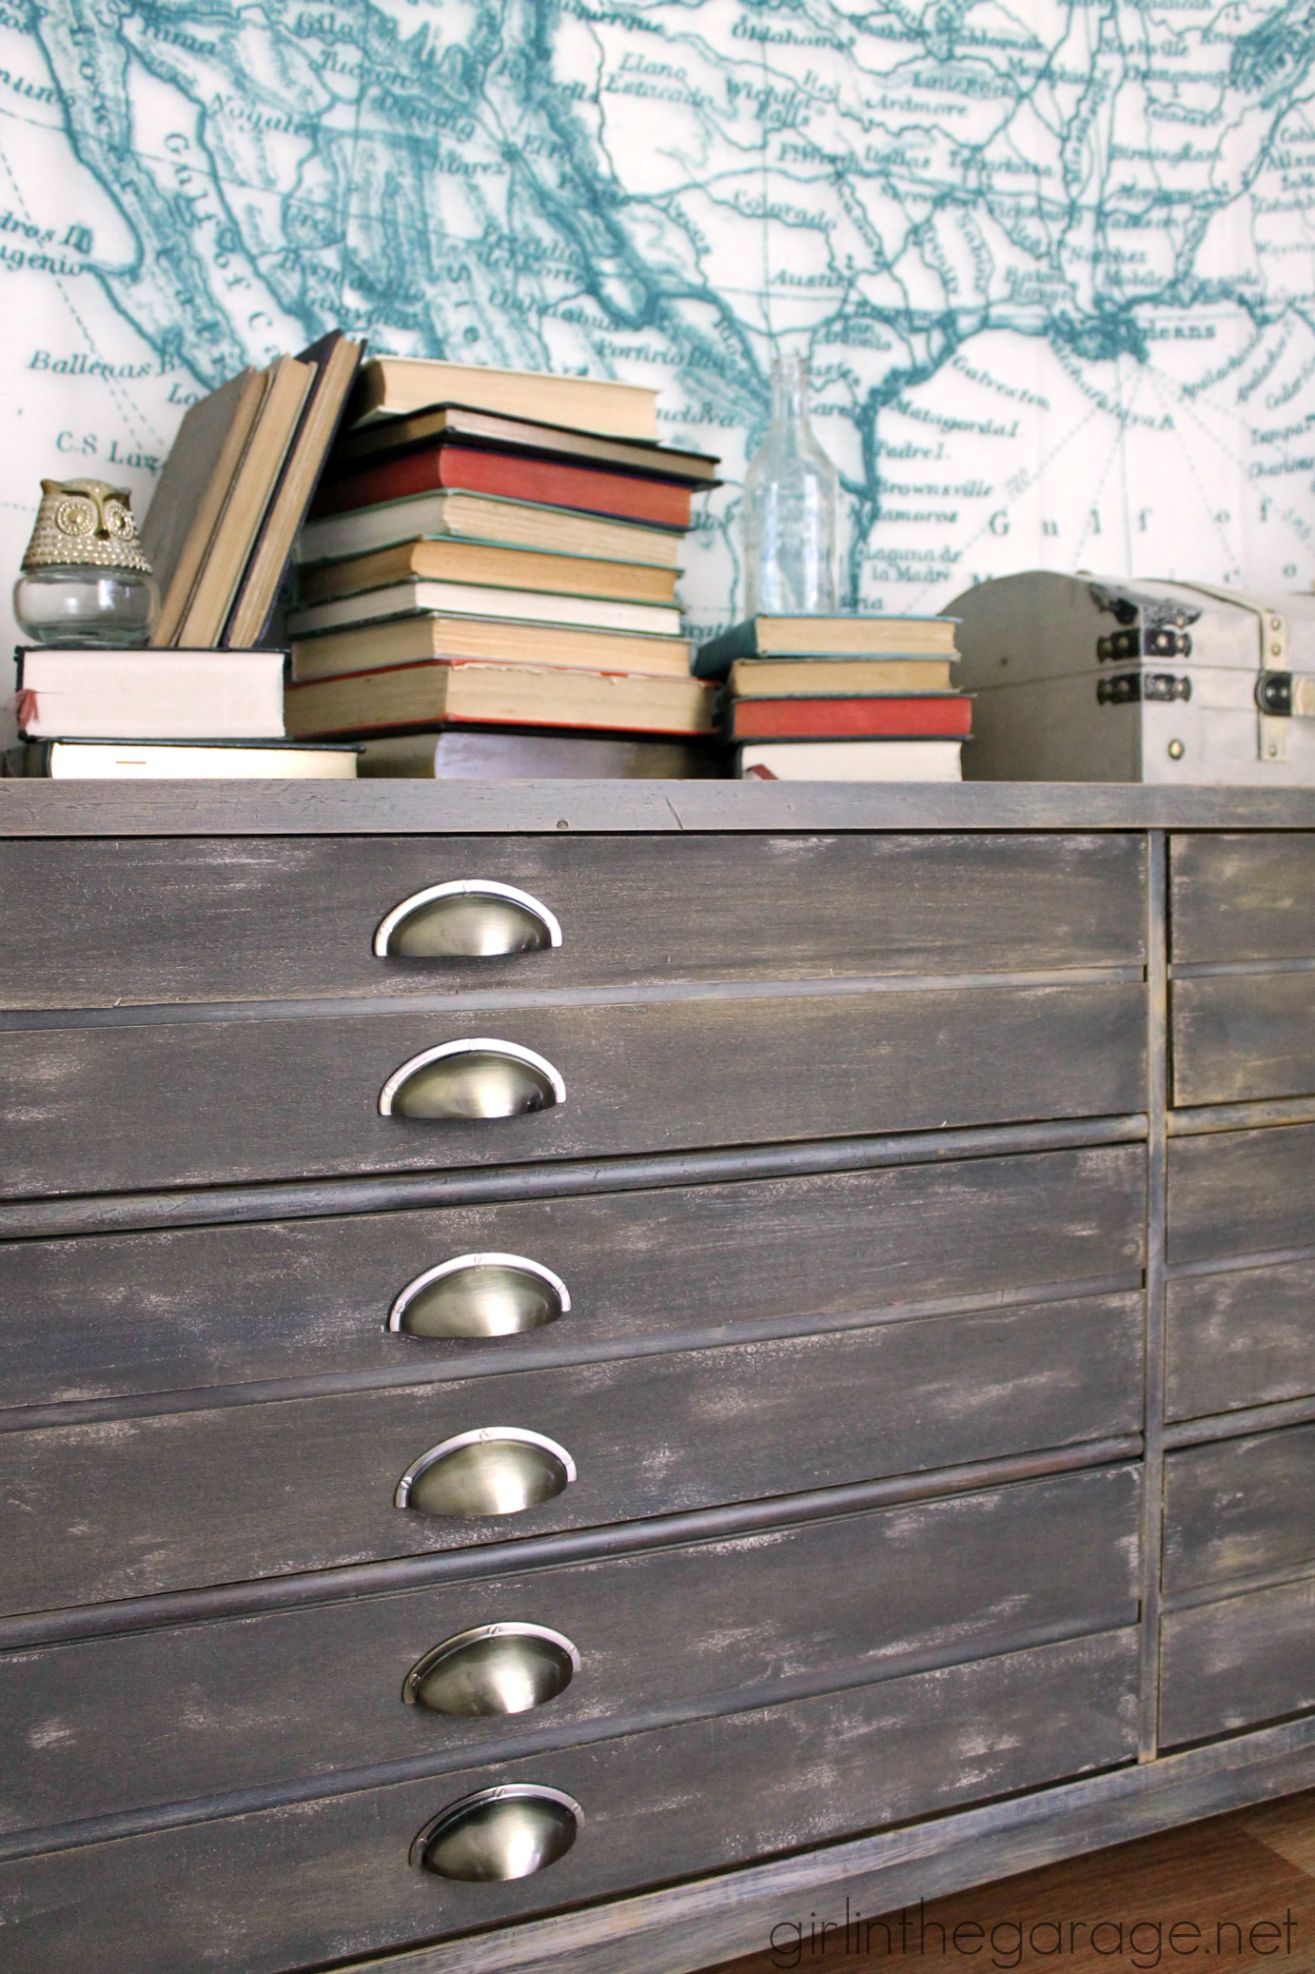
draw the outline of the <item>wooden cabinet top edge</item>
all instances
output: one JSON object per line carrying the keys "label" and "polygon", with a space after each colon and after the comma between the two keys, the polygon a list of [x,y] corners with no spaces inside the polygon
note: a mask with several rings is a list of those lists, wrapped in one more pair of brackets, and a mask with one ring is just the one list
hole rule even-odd
{"label": "wooden cabinet top edge", "polygon": [[0,839],[117,835],[485,834],[859,831],[1315,829],[1315,790],[1260,790],[1238,787],[1167,789],[1129,784],[971,783],[883,785],[686,781],[348,782],[0,782]]}

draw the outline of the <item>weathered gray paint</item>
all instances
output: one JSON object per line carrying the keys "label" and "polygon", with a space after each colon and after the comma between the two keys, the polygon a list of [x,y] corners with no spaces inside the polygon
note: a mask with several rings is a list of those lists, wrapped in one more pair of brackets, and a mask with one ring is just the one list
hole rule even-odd
{"label": "weathered gray paint", "polygon": [[[398,1378],[452,1378],[698,1339],[714,1344],[769,1323],[805,1331],[889,1309],[1140,1270],[1144,1243],[1144,1156],[1139,1147],[1113,1147],[849,1173],[442,1209],[315,1218],[253,1225],[0,1245],[0,1408],[365,1371]],[[416,1341],[385,1329],[389,1307],[405,1284],[447,1259],[484,1251],[536,1258],[566,1280],[572,1309],[548,1329],[491,1343]]]}
{"label": "weathered gray paint", "polygon": [[[877,1328],[389,1389],[0,1434],[0,1490],[11,1520],[0,1562],[0,1611],[21,1612],[496,1541],[777,1495],[1100,1437],[1140,1425],[1142,1298],[1128,1294],[881,1325]],[[513,1517],[456,1520],[394,1507],[394,1490],[405,1470],[431,1447],[474,1428],[522,1427],[561,1443],[578,1463],[578,1479],[554,1499]]]}
{"label": "weathered gray paint", "polygon": [[[49,1974],[53,1962],[96,1974],[177,1974],[202,1949],[210,1966],[260,1974],[476,1927],[806,1845],[1125,1761],[1136,1747],[1137,1633],[1130,1628],[763,1709],[706,1719],[503,1764],[26,1859],[0,1868],[0,1923],[6,1926],[6,1974]],[[507,1781],[543,1782],[575,1796],[588,1820],[569,1855],[540,1875],[512,1883],[450,1884],[411,1868],[406,1857],[413,1836],[439,1810],[476,1789]]]}
{"label": "weathered gray paint", "polygon": [[[1037,1630],[1057,1636],[1136,1622],[1139,1471],[1120,1466],[659,1550],[238,1619],[147,1630],[122,1637],[0,1655],[0,1831],[60,1824],[74,1801],[82,1818],[315,1776],[329,1789],[338,1773],[389,1761],[456,1767],[500,1756],[510,1745],[560,1742],[681,1711],[730,1711],[790,1690],[901,1673],[913,1659],[966,1660],[1010,1647]],[[516,1620],[565,1631],[582,1657],[569,1689],[546,1707],[510,1718],[454,1719],[401,1703],[404,1676],[432,1646],[473,1626]]]}
{"label": "weathered gray paint", "polygon": [[[0,1008],[84,1008],[131,1003],[362,997],[402,1000],[417,994],[735,979],[805,980],[885,973],[1008,972],[1141,961],[1139,901],[1145,847],[1135,835],[1050,837],[691,836],[674,839],[656,856],[644,838],[596,837],[580,842],[558,834],[535,838],[395,838],[152,839],[97,843],[0,842],[0,896],[41,895],[44,909],[0,953]],[[374,931],[388,910],[429,886],[481,878],[512,885],[537,897],[562,923],[561,948],[494,959],[425,961],[375,958]]]}

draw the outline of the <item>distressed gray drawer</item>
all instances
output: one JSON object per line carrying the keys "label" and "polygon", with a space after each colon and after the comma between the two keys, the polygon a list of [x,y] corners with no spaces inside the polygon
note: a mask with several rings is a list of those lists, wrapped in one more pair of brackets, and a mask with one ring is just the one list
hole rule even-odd
{"label": "distressed gray drawer", "polygon": [[1172,982],[1173,1101],[1182,1107],[1303,1096],[1315,1092],[1315,973],[1305,967],[1286,971],[1223,973]]}
{"label": "distressed gray drawer", "polygon": [[1315,1259],[1170,1280],[1167,1290],[1167,1354],[1166,1417],[1188,1419],[1315,1393]]}
{"label": "distressed gray drawer", "polygon": [[[16,1613],[496,1541],[803,1491],[1137,1431],[1141,1419],[1142,1297],[1128,1294],[890,1323],[862,1330],[421,1385],[127,1418],[0,1434],[0,1495],[8,1504],[6,1544],[0,1556],[0,1608]],[[543,1436],[567,1458],[529,1440],[498,1448],[491,1479],[482,1445],[414,1483],[434,1512],[393,1505],[399,1480],[434,1447],[489,1427]],[[482,1487],[543,1489],[565,1478],[573,1461],[577,1478],[518,1513],[472,1513],[465,1487],[474,1467]]]}
{"label": "distressed gray drawer", "polygon": [[[803,1177],[307,1220],[0,1244],[0,1405],[20,1405],[363,1370],[409,1376],[459,1376],[628,1348],[646,1338],[733,1337],[750,1325],[808,1326],[900,1305],[1138,1273],[1144,1256],[1144,1148],[1127,1145]],[[540,1277],[500,1265],[453,1266],[486,1255],[517,1257],[559,1278],[570,1306]],[[506,1326],[490,1338],[452,1333],[482,1324]],[[424,1337],[385,1327],[399,1301],[398,1324],[429,1331]]]}
{"label": "distressed gray drawer", "polygon": [[1161,1739],[1165,1747],[1205,1739],[1315,1707],[1315,1578],[1236,1596],[1167,1615],[1162,1636]]}
{"label": "distressed gray drawer", "polygon": [[1265,1575],[1293,1573],[1315,1562],[1315,1427],[1295,1427],[1170,1453],[1166,1462],[1164,1584],[1169,1594]]}
{"label": "distressed gray drawer", "polygon": [[[0,1192],[9,1197],[584,1156],[1132,1111],[1143,1108],[1144,987],[1128,983],[976,987],[637,999],[583,1007],[520,1005],[449,1014],[412,1012],[53,1027],[0,1032]],[[396,1115],[421,1074],[467,1079],[443,1101],[548,1104],[552,1070],[563,1100],[518,1115],[435,1119]],[[496,1046],[419,1071],[407,1069],[431,1051],[478,1041]]]}
{"label": "distressed gray drawer", "polygon": [[[21,916],[25,931],[0,951],[0,1007],[66,1007],[341,996],[404,997],[462,988],[549,987],[735,978],[826,978],[875,972],[952,973],[1140,963],[1143,949],[1143,842],[1134,835],[853,835],[834,836],[338,837],[21,842],[0,845],[0,892]],[[395,908],[440,886],[492,884],[530,894],[550,918],[498,895],[433,898],[392,939],[456,949],[432,958],[376,956],[376,935]]]}
{"label": "distressed gray drawer", "polygon": [[1177,834],[1170,839],[1170,915],[1171,957],[1175,963],[1230,962],[1315,958],[1315,833],[1277,831],[1273,832]]}
{"label": "distressed gray drawer", "polygon": [[1315,1245],[1315,1126],[1295,1125],[1170,1139],[1168,1150],[1167,1252],[1171,1264],[1221,1260],[1264,1252]]}
{"label": "distressed gray drawer", "polygon": [[[1136,1753],[1137,1632],[1129,1628],[815,1697],[436,1776],[96,1843],[0,1866],[0,1917],[6,1943],[6,1974],[48,1974],[53,1967],[76,1967],[84,1974],[170,1974],[194,1963],[199,1939],[211,1967],[262,1974],[464,1932],[489,1924],[729,1866],[1125,1762]],[[584,1812],[574,1844],[545,1870],[511,1882],[460,1883],[408,1864],[412,1844],[437,1816],[486,1788],[517,1786],[559,1792]]]}
{"label": "distressed gray drawer", "polygon": [[[816,1686],[908,1671],[910,1661],[983,1657],[1033,1639],[1131,1624],[1137,1616],[1139,1470],[1123,1465],[669,1549],[417,1588],[411,1591],[0,1655],[0,1767],[6,1775],[0,1829],[58,1825],[75,1802],[81,1817],[422,1757],[453,1768],[497,1757],[511,1744],[578,1739],[609,1722],[743,1705],[805,1680]],[[535,1707],[474,1717],[402,1701],[406,1676],[447,1640],[469,1639],[438,1662],[431,1698],[447,1707],[542,1695]],[[490,1626],[537,1627],[560,1635],[556,1644],[528,1632],[504,1642],[471,1634]]]}

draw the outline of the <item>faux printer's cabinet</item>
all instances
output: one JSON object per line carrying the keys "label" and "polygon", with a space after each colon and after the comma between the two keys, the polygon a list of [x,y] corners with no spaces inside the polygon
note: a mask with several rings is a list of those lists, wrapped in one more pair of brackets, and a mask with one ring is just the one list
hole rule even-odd
{"label": "faux printer's cabinet", "polygon": [[869,1912],[1315,1781],[1315,797],[1222,791],[547,783],[530,786],[0,784],[0,1928],[7,1974],[308,1970],[387,1957],[396,1974],[664,1974],[764,1945],[774,1924],[849,1899]]}

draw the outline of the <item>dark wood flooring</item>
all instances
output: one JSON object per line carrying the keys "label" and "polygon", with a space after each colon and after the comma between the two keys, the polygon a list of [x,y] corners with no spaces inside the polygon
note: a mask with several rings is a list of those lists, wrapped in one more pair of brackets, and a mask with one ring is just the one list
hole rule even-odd
{"label": "dark wood flooring", "polygon": [[843,1921],[843,1913],[799,1914],[800,1936],[790,1921],[756,1954],[727,1963],[707,1974],[875,1974],[875,1970],[898,1967],[905,1974],[1106,1974],[1143,1969],[1148,1974],[1206,1974],[1268,1968],[1291,1974],[1315,1971],[1315,1791],[1019,1875],[874,1922],[869,1935],[843,1937],[839,1923],[823,1941],[815,1930],[822,1920]]}

